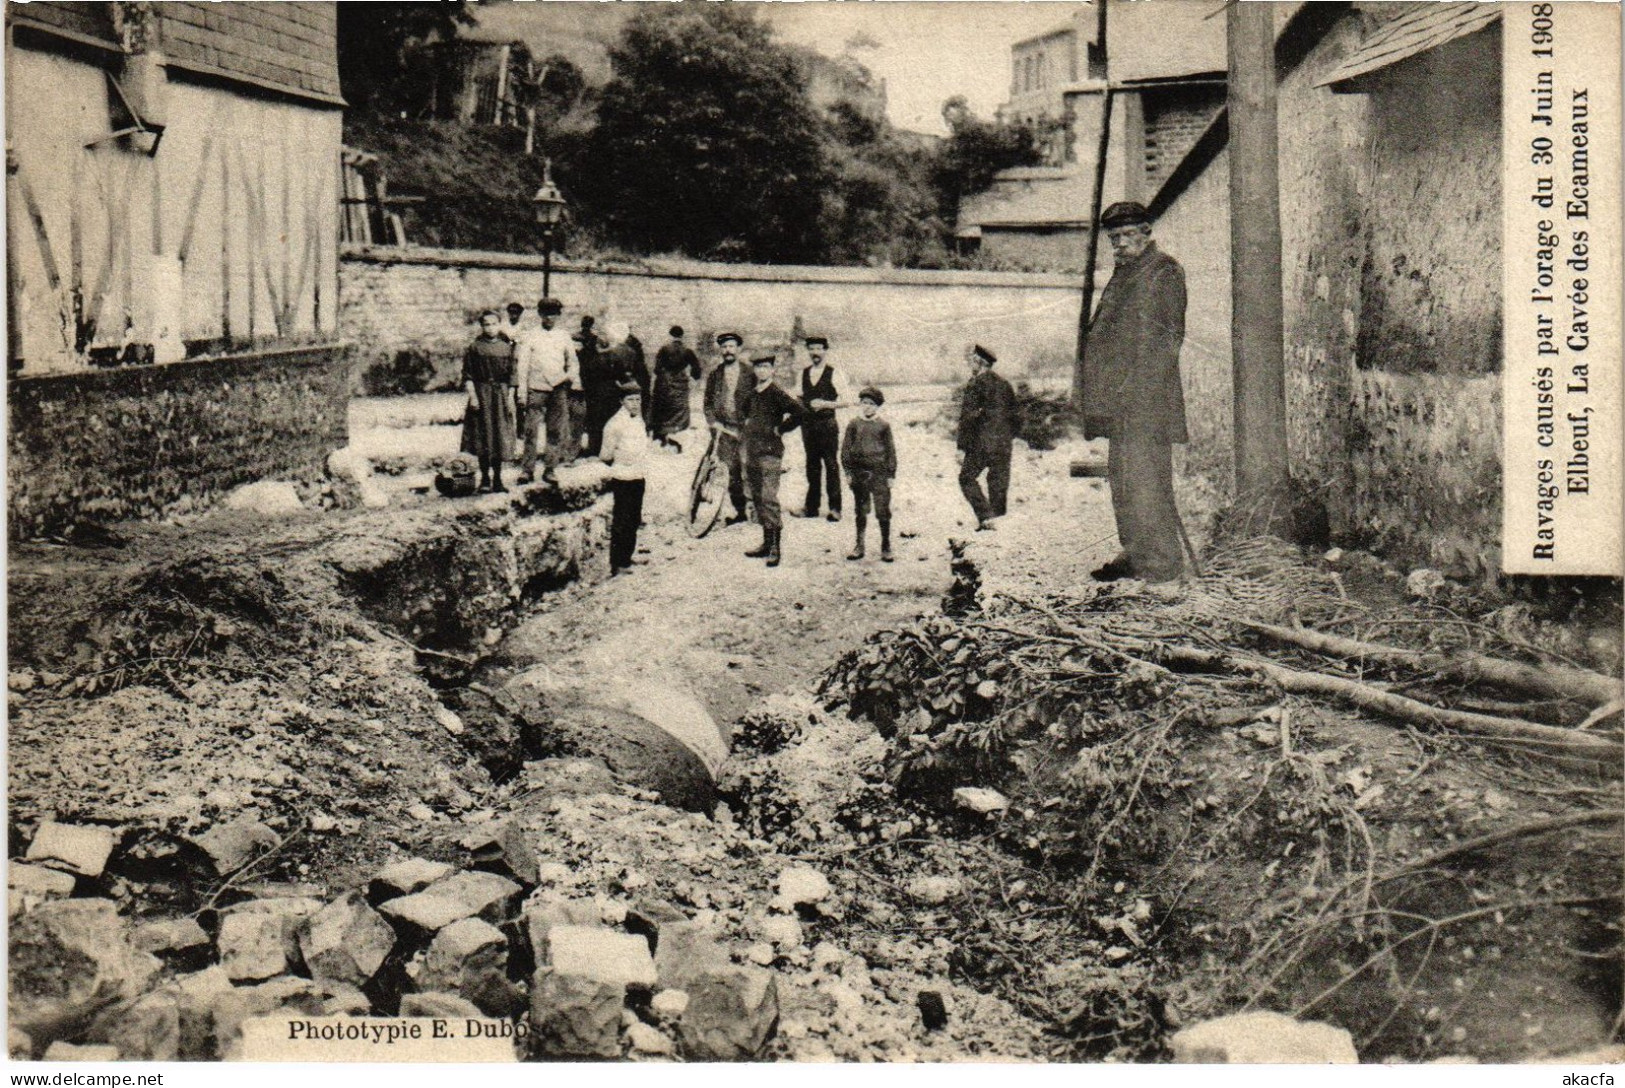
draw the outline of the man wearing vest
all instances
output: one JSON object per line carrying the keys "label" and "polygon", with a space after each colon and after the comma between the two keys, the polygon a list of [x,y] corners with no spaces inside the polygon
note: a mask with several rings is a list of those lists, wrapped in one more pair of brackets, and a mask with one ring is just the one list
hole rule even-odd
{"label": "man wearing vest", "polygon": [[778,492],[784,448],[783,435],[801,424],[805,412],[800,402],[773,383],[776,355],[764,353],[753,355],[754,386],[751,391],[742,428],[746,480],[763,532],[762,544],[744,554],[749,558],[765,558],[769,568],[780,564],[782,524]]}
{"label": "man wearing vest", "polygon": [[737,356],[743,342],[738,332],[722,332],[715,337],[722,359],[707,376],[703,392],[703,410],[708,426],[717,433],[717,457],[727,466],[729,474],[729,493],[734,512],[726,521],[729,526],[746,521],[746,493],[740,434],[753,383],[751,377],[743,374]]}
{"label": "man wearing vest", "polygon": [[1184,336],[1186,289],[1182,267],[1151,242],[1151,214],[1139,203],[1121,202],[1107,208],[1099,221],[1115,252],[1112,277],[1103,290],[1091,324],[1085,374],[1085,435],[1109,438],[1108,475],[1121,553],[1092,574],[1101,581],[1133,576],[1151,582],[1174,580],[1183,574],[1182,531],[1172,483],[1172,444],[1189,441],[1178,360]]}
{"label": "man wearing vest", "polygon": [[803,517],[817,518],[821,503],[821,482],[827,481],[829,501],[828,522],[839,522],[841,514],[842,494],[838,457],[840,433],[835,411],[840,400],[834,369],[823,362],[829,341],[823,336],[809,336],[804,341],[811,363],[802,371],[800,397],[807,414],[802,426],[802,439],[806,457],[805,470],[808,484]]}

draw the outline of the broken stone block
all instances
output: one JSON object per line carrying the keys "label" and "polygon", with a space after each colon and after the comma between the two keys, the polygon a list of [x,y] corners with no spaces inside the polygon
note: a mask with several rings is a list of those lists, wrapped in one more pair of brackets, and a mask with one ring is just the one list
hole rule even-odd
{"label": "broken stone block", "polygon": [[441,880],[416,893],[389,900],[379,906],[380,913],[428,932],[435,932],[461,919],[477,916],[492,922],[501,921],[510,903],[522,890],[517,883],[495,874],[476,871],[464,871]]}
{"label": "broken stone block", "polygon": [[237,871],[260,854],[276,846],[280,840],[276,833],[263,823],[248,817],[242,817],[212,827],[192,841],[209,857],[217,876],[225,876]]}
{"label": "broken stone block", "polygon": [[709,971],[726,969],[729,965],[728,953],[718,940],[713,929],[693,920],[665,924],[660,927],[655,960],[657,979],[661,986],[679,988],[689,979]]}
{"label": "broken stone block", "polygon": [[945,876],[923,876],[910,880],[905,889],[908,895],[920,903],[928,905],[940,905],[963,893],[963,884],[959,879]]}
{"label": "broken stone block", "polygon": [[232,907],[222,912],[217,944],[221,965],[233,981],[258,981],[288,973],[300,958],[297,934],[301,923],[322,909],[323,904],[314,898],[252,900]]}
{"label": "broken stone block", "polygon": [[308,979],[280,977],[255,985],[239,987],[213,997],[212,1008],[215,1053],[221,1060],[232,1060],[240,1056],[242,1041],[242,1024],[245,1019],[283,1011],[311,1016],[323,1015],[326,998],[317,985]]}
{"label": "broken stone block", "polygon": [[227,494],[223,500],[224,506],[228,509],[268,518],[282,518],[302,512],[304,508],[294,483],[289,481],[260,480],[240,486]]}
{"label": "broken stone block", "polygon": [[412,857],[389,865],[378,871],[368,883],[376,898],[387,899],[413,894],[444,878],[453,872],[453,867],[446,863]]}
{"label": "broken stone block", "polygon": [[[495,982],[506,983],[507,939],[500,930],[478,919],[469,918],[453,923],[439,931],[430,945],[422,968],[416,980],[419,987],[426,990],[452,992],[477,1003],[476,994],[491,993]],[[498,992],[506,987],[496,986]]]}
{"label": "broken stone block", "polygon": [[625,987],[591,979],[564,974],[551,967],[542,967],[537,971],[532,987],[530,1040],[533,1054],[538,1057],[561,1059],[613,1059],[620,1055],[619,1039]]}
{"label": "broken stone block", "polygon": [[995,790],[976,787],[961,787],[955,789],[953,793],[954,802],[960,807],[976,814],[987,815],[1004,811],[1009,808],[1009,800],[1002,794]]}
{"label": "broken stone block", "polygon": [[179,1056],[180,1022],[178,997],[172,992],[158,990],[144,995],[135,1001],[118,1005],[102,1015],[86,1034],[89,1041],[113,1046],[123,1059],[147,1061],[177,1061]]}
{"label": "broken stone block", "polygon": [[638,1020],[627,1028],[627,1038],[632,1050],[636,1053],[653,1056],[671,1056],[675,1050],[673,1040],[660,1030]]}
{"label": "broken stone block", "polygon": [[131,942],[136,948],[159,956],[188,953],[206,947],[209,943],[209,936],[193,918],[175,918],[149,922],[138,926],[132,931]]}
{"label": "broken stone block", "polygon": [[803,940],[802,926],[795,918],[781,915],[766,918],[758,925],[761,938],[783,952],[799,947]]}
{"label": "broken stone block", "polygon": [[109,899],[66,899],[42,903],[11,925],[9,962],[10,1024],[33,1036],[33,1025],[89,1018],[120,999],[134,999],[161,966],[155,958],[131,948],[122,919]]}
{"label": "broken stone block", "polygon": [[371,1001],[354,985],[330,980],[317,980],[316,985],[322,1000],[322,1016],[363,1016],[371,1012]]}
{"label": "broken stone block", "polygon": [[484,1017],[485,1013],[471,1002],[454,994],[442,992],[407,993],[401,997],[400,1015],[404,1017],[422,1017],[449,1020]]}
{"label": "broken stone block", "polygon": [[216,1057],[214,1046],[214,1002],[220,995],[230,993],[233,988],[230,978],[220,966],[213,967],[177,978],[167,988],[176,996],[179,1028],[178,1055],[181,1060],[211,1060]]}
{"label": "broken stone block", "polygon": [[1359,1061],[1350,1033],[1327,1023],[1298,1021],[1277,1012],[1257,1011],[1212,1019],[1179,1031],[1169,1041],[1175,1063],[1238,1064],[1353,1064]]}
{"label": "broken stone block", "polygon": [[779,872],[777,880],[778,895],[771,904],[777,909],[789,911],[800,905],[817,903],[830,896],[832,889],[827,878],[818,870],[802,865],[792,865]]}
{"label": "broken stone block", "polygon": [[650,1003],[650,1009],[657,1017],[669,1021],[674,1021],[680,1018],[687,1007],[690,999],[686,991],[678,989],[665,989],[655,994]]}
{"label": "broken stone block", "polygon": [[43,1056],[44,1061],[90,1062],[117,1061],[121,1056],[117,1047],[106,1045],[76,1045],[58,1040],[49,1045]]}
{"label": "broken stone block", "polygon": [[29,846],[26,856],[27,861],[49,862],[58,867],[85,877],[93,878],[101,875],[116,842],[114,834],[109,828],[91,825],[73,825],[47,820],[42,823]]}
{"label": "broken stone block", "polygon": [[657,980],[657,971],[646,941],[641,937],[592,926],[554,926],[548,936],[548,956],[550,964],[560,973],[603,982],[624,989],[629,987],[652,988]]}
{"label": "broken stone block", "polygon": [[596,904],[589,900],[533,899],[524,904],[522,916],[523,930],[529,938],[532,950],[538,963],[548,962],[548,938],[553,925],[592,925],[597,923],[599,914]]}
{"label": "broken stone block", "polygon": [[726,971],[708,972],[691,981],[686,987],[690,1000],[679,1025],[679,1036],[685,1058],[694,1061],[750,1061],[759,1056],[773,1032],[779,1014],[776,977],[769,971],[735,967]]}
{"label": "broken stone block", "polygon": [[77,881],[72,874],[43,866],[20,864],[11,864],[7,873],[8,886],[11,890],[36,897],[40,900],[69,897],[72,893]]}
{"label": "broken stone block", "polygon": [[335,981],[358,987],[366,984],[380,968],[395,945],[395,934],[388,922],[368,905],[359,892],[351,892],[324,907],[309,918],[298,931],[298,943],[304,961],[313,979]]}

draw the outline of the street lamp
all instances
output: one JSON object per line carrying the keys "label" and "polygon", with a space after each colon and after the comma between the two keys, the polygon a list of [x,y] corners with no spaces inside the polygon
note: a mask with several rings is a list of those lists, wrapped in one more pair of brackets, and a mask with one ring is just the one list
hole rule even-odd
{"label": "street lamp", "polygon": [[551,159],[544,161],[544,176],[541,186],[531,200],[537,224],[541,227],[544,245],[544,274],[543,297],[550,298],[551,259],[554,246],[556,229],[562,220],[568,204],[551,177]]}

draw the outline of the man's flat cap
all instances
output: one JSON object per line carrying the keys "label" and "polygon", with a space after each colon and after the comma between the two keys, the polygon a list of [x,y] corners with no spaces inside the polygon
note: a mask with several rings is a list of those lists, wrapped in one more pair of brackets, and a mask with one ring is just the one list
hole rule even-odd
{"label": "man's flat cap", "polygon": [[1112,204],[1101,214],[1100,223],[1102,227],[1109,229],[1115,227],[1148,224],[1152,222],[1151,214],[1144,205],[1134,201],[1123,201]]}
{"label": "man's flat cap", "polygon": [[623,380],[616,386],[623,397],[629,395],[637,394],[641,395],[642,391],[641,387],[637,382],[628,380]]}
{"label": "man's flat cap", "polygon": [[867,400],[871,401],[878,406],[884,404],[884,395],[879,389],[871,385],[863,388],[858,395],[860,400]]}
{"label": "man's flat cap", "polygon": [[829,339],[824,336],[817,335],[805,337],[804,344],[809,348],[816,346],[827,349],[829,345]]}
{"label": "man's flat cap", "polygon": [[775,365],[777,361],[776,355],[771,352],[766,354],[761,354],[753,355],[751,359],[752,365]]}
{"label": "man's flat cap", "polygon": [[743,339],[738,333],[729,331],[717,334],[715,339],[718,346],[730,341],[737,345],[743,345]]}
{"label": "man's flat cap", "polygon": [[679,339],[683,337],[684,333],[684,329],[680,326],[674,325],[669,330],[669,335],[675,339]]}
{"label": "man's flat cap", "polygon": [[972,352],[977,359],[990,365],[996,363],[997,357],[990,351],[979,344],[973,346]]}
{"label": "man's flat cap", "polygon": [[563,310],[563,305],[560,300],[551,298],[542,298],[538,304],[538,310],[541,315],[546,316],[558,316],[562,314]]}

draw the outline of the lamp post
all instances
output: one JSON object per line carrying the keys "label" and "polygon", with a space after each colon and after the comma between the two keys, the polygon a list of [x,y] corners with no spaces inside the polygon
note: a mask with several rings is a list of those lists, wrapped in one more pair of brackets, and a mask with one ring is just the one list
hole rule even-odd
{"label": "lamp post", "polygon": [[551,159],[544,161],[544,176],[541,186],[531,200],[537,224],[541,227],[544,246],[544,274],[543,297],[551,297],[550,284],[552,254],[555,242],[556,228],[562,220],[568,204],[551,177]]}

